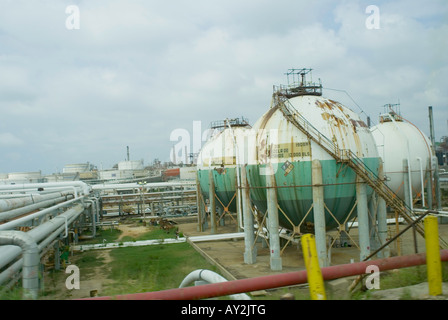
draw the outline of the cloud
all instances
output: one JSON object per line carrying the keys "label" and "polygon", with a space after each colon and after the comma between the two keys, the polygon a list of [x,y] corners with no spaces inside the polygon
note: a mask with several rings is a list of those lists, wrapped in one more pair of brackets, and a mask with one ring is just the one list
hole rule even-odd
{"label": "cloud", "polygon": [[[357,104],[374,119],[385,104],[401,102],[401,109],[405,116],[428,133],[427,106],[434,105],[437,136],[446,135],[447,93],[444,86],[447,82],[448,52],[446,37],[448,30],[448,5],[446,1],[430,0],[423,5],[418,1],[376,1],[380,12],[380,30],[370,30],[365,27],[367,1],[239,1],[180,1],[168,2],[136,0],[128,1],[75,1],[80,10],[80,30],[67,30],[65,8],[74,1],[46,1],[41,3],[19,0],[0,4],[0,132],[10,133],[3,141],[15,141],[23,144],[3,144],[4,151],[24,155],[17,161],[0,160],[0,171],[41,171],[49,173],[69,163],[87,162],[108,167],[126,158],[126,146],[130,146],[132,159],[143,159],[149,164],[155,157],[167,162],[173,143],[169,136],[175,129],[186,129],[192,135],[193,121],[201,121],[202,130],[206,129],[211,121],[243,116],[253,123],[269,108],[273,85],[286,83],[285,72],[290,68],[313,68],[313,79],[321,78],[325,95],[341,102],[358,112]],[[328,89],[346,90],[350,96],[342,92]]]}
{"label": "cloud", "polygon": [[8,132],[6,133],[0,133],[0,146],[8,147],[19,146],[24,144],[24,141],[13,134]]}

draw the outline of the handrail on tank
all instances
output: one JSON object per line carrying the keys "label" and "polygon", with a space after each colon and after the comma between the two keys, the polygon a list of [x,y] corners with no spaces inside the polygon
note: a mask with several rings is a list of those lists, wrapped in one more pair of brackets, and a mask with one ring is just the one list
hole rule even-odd
{"label": "handrail on tank", "polygon": [[[353,151],[344,149],[342,150],[332,141],[324,135],[310,123],[296,110],[287,97],[276,92],[273,96],[273,104],[279,107],[283,114],[300,130],[308,137],[317,143],[338,161],[345,162],[359,175],[364,179],[367,184],[371,187],[402,215],[409,224],[416,220],[416,216],[412,209],[388,187],[384,180],[378,177],[376,173],[369,168]],[[419,225],[415,225],[416,230],[424,237],[424,229]],[[442,242],[446,247],[448,245],[442,238]],[[296,112],[291,112],[291,109]]]}

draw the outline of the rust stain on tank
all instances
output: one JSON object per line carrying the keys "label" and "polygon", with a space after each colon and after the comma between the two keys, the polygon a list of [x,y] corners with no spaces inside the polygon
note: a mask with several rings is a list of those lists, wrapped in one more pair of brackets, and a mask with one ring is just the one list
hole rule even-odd
{"label": "rust stain on tank", "polygon": [[330,118],[330,114],[326,112],[323,112],[321,115],[324,120],[328,121]]}
{"label": "rust stain on tank", "polygon": [[260,126],[260,128],[265,128],[267,123],[275,112],[279,109],[278,105],[277,105],[272,108],[270,108],[263,118],[262,122]]}
{"label": "rust stain on tank", "polygon": [[360,157],[363,157],[362,146],[359,136],[356,132],[353,135],[354,140],[356,147],[355,152],[356,150],[355,154]]}
{"label": "rust stain on tank", "polygon": [[360,127],[367,128],[368,126],[363,122],[365,121],[360,120],[356,122],[358,123]]}
{"label": "rust stain on tank", "polygon": [[357,121],[352,119],[350,119],[351,123],[352,123],[352,127],[355,134],[356,134],[357,130],[356,129],[357,125]]}
{"label": "rust stain on tank", "polygon": [[325,100],[324,102],[317,100],[316,101],[316,106],[317,106],[322,109],[327,109],[332,110],[333,108],[333,107],[332,103],[329,103],[329,102]]}
{"label": "rust stain on tank", "polygon": [[[338,117],[334,114],[333,113],[323,112],[321,115],[324,120],[329,122],[330,125],[341,126],[346,126],[346,122],[342,119]],[[331,122],[330,120],[331,118]]]}

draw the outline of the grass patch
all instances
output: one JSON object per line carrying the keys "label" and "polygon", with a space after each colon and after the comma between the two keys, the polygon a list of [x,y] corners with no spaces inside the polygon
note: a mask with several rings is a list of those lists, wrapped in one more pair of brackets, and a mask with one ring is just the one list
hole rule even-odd
{"label": "grass patch", "polygon": [[[380,290],[387,290],[389,289],[406,287],[422,283],[427,281],[427,269],[426,265],[405,268],[393,270],[381,273],[380,280]],[[371,290],[368,290],[364,292],[359,291],[355,291],[352,295],[352,299],[356,300],[361,299],[370,299],[371,295]],[[448,282],[448,262],[442,262],[442,282]],[[400,299],[403,300],[413,300],[412,294],[409,290],[405,289],[403,295]]]}
{"label": "grass patch", "polygon": [[188,243],[174,244],[139,247],[118,248],[111,251],[111,256],[114,261],[110,264],[111,268],[109,279],[115,280],[117,284],[106,290],[105,294],[112,295],[143,292],[177,288],[185,277],[191,272],[197,269],[208,269],[216,272],[216,268],[207,262]]}
{"label": "grass patch", "polygon": [[21,287],[21,280],[20,283],[16,286],[10,289],[5,287],[0,286],[0,300],[22,300],[23,294],[23,290]]}
{"label": "grass patch", "polygon": [[417,266],[415,267],[405,268],[388,272],[381,274],[380,280],[381,290],[403,287],[409,286],[421,283],[427,281],[426,266]]}
{"label": "grass patch", "polygon": [[92,251],[86,251],[75,260],[74,263],[75,264],[81,269],[82,268],[81,276],[81,280],[83,280],[94,274],[94,268],[95,268],[104,263],[104,259],[100,256],[99,257],[98,252]]}
{"label": "grass patch", "polygon": [[108,228],[110,229],[101,229],[97,230],[96,235],[94,239],[82,240],[81,239],[80,244],[95,244],[107,242],[107,243],[114,242],[117,240],[122,233],[122,231],[118,229]]}
{"label": "grass patch", "polygon": [[[386,272],[381,275],[381,290],[402,287],[410,286],[424,282],[427,282],[427,269],[426,265],[412,267],[399,269],[392,271]],[[448,262],[442,262],[442,282],[448,282]]]}

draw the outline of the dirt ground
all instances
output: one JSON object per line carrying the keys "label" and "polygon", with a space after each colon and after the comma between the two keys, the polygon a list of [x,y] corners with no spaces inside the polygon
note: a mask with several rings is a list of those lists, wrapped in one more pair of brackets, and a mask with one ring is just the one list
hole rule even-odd
{"label": "dirt ground", "polygon": [[118,227],[122,232],[117,240],[119,241],[125,237],[128,236],[132,237],[136,237],[144,233],[148,232],[148,228],[145,226],[140,226],[133,224],[120,224]]}

